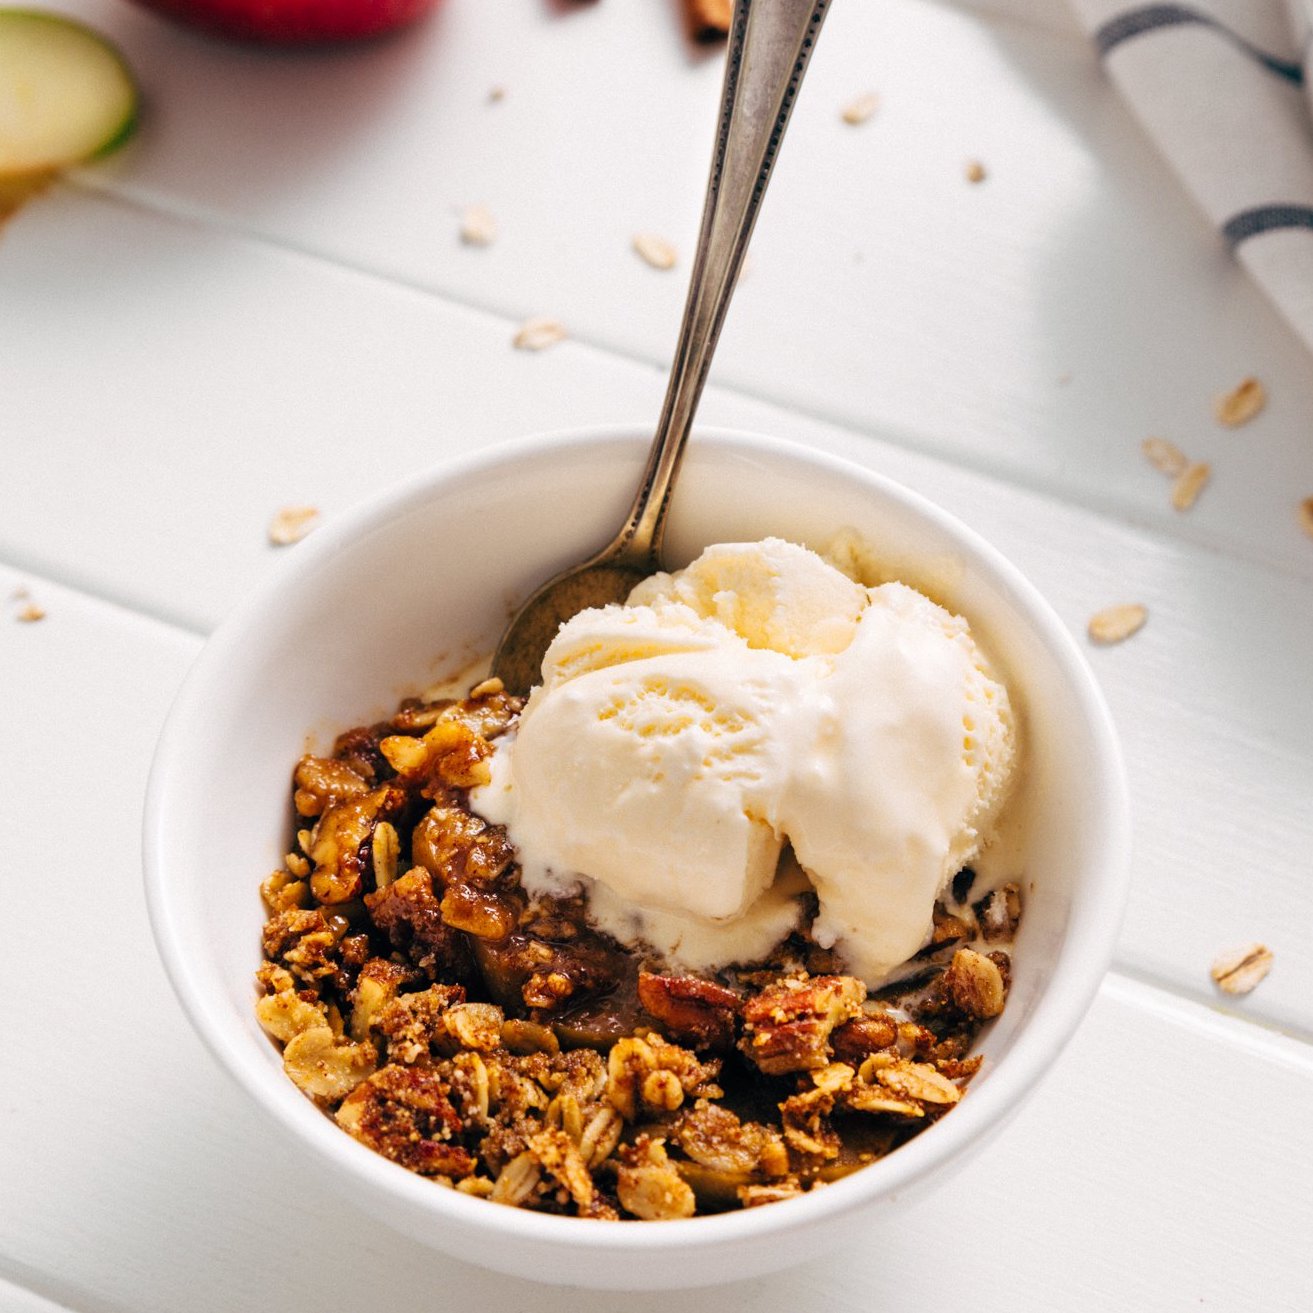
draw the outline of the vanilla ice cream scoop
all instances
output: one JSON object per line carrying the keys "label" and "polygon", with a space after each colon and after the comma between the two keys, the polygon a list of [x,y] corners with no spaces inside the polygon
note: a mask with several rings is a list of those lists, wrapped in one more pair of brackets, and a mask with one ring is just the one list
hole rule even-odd
{"label": "vanilla ice cream scoop", "polygon": [[474,793],[475,807],[510,830],[529,890],[586,889],[595,920],[620,939],[645,941],[677,965],[703,969],[761,957],[798,923],[802,909],[794,874],[776,879],[786,839],[820,903],[811,934],[822,946],[838,948],[851,971],[875,986],[923,945],[930,931],[934,900],[985,839],[1015,772],[1016,742],[1009,700],[963,621],[904,584],[862,587],[803,547],[775,540],[713,546],[685,570],[639,584],[627,605],[584,611],[561,626],[516,731],[500,740],[490,784]]}

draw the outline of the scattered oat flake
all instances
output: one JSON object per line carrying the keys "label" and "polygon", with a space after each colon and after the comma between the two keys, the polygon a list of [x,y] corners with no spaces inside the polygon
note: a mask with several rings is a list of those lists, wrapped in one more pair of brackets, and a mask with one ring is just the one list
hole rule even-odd
{"label": "scattered oat flake", "polygon": [[1304,532],[1313,538],[1313,496],[1305,498],[1299,503],[1298,510],[1299,521]]}
{"label": "scattered oat flake", "polygon": [[965,170],[965,176],[967,181],[974,184],[982,182],[986,179],[987,175],[984,165],[979,160],[972,160],[967,163]]}
{"label": "scattered oat flake", "polygon": [[489,246],[497,236],[496,222],[490,211],[483,205],[469,206],[463,213],[459,237],[464,244],[477,246]]}
{"label": "scattered oat flake", "polygon": [[269,541],[274,545],[283,546],[294,544],[304,538],[317,524],[319,517],[319,510],[312,506],[289,506],[281,509],[276,513],[269,525],[268,532]]}
{"label": "scattered oat flake", "polygon": [[524,322],[515,335],[513,342],[515,348],[532,351],[541,351],[563,341],[567,336],[567,331],[559,321],[545,317],[535,317]]}
{"label": "scattered oat flake", "polygon": [[854,126],[863,124],[872,118],[879,105],[879,96],[873,92],[868,92],[849,102],[841,111],[842,120],[846,123]]}
{"label": "scattered oat flake", "polygon": [[1120,604],[1103,609],[1091,617],[1087,627],[1089,636],[1095,643],[1106,644],[1119,643],[1136,633],[1146,622],[1148,615],[1147,608],[1140,604]]}
{"label": "scattered oat flake", "polygon": [[1273,953],[1263,944],[1251,943],[1219,955],[1212,964],[1211,975],[1218,988],[1226,993],[1235,995],[1246,994],[1254,989],[1269,972],[1273,963]]}
{"label": "scattered oat flake", "polygon": [[1202,462],[1189,465],[1176,479],[1171,489],[1171,504],[1178,511],[1187,511],[1192,507],[1211,477],[1211,466],[1207,463]]}
{"label": "scattered oat flake", "polygon": [[16,618],[19,622],[28,623],[35,623],[46,618],[46,611],[35,603],[29,602],[16,613]]}
{"label": "scattered oat flake", "polygon": [[1262,383],[1254,377],[1247,377],[1234,389],[1217,397],[1214,403],[1214,413],[1218,422],[1227,427],[1238,427],[1250,421],[1262,411],[1266,403],[1266,391]]}
{"label": "scattered oat flake", "polygon": [[1176,477],[1184,473],[1189,464],[1188,457],[1172,441],[1159,437],[1148,437],[1141,443],[1141,450],[1150,463],[1163,474]]}
{"label": "scattered oat flake", "polygon": [[670,270],[676,265],[677,253],[673,245],[661,237],[647,233],[641,233],[634,236],[632,243],[634,251],[651,267],[661,270]]}

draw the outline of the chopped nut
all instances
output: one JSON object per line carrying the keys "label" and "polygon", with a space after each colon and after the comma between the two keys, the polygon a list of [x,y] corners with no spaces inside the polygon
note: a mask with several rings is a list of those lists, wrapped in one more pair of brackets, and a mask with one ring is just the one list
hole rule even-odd
{"label": "chopped nut", "polygon": [[261,894],[271,911],[275,913],[293,909],[306,909],[311,901],[309,885],[304,880],[294,878],[289,871],[279,870],[270,874],[261,886]]}
{"label": "chopped nut", "polygon": [[1301,527],[1306,534],[1313,538],[1313,496],[1302,499],[1298,506],[1298,515]]}
{"label": "chopped nut", "polygon": [[861,1062],[870,1054],[893,1046],[897,1040],[897,1029],[891,1017],[879,1014],[862,1014],[835,1029],[831,1037],[831,1044],[836,1058],[849,1062]]}
{"label": "chopped nut", "polygon": [[1137,632],[1147,621],[1147,608],[1140,604],[1120,604],[1103,609],[1090,618],[1087,628],[1090,639],[1096,643],[1108,645],[1123,641]]}
{"label": "chopped nut", "polygon": [[387,736],[379,742],[379,750],[390,766],[400,775],[407,776],[417,774],[423,770],[428,761],[428,750],[422,739],[411,736]]}
{"label": "chopped nut", "polygon": [[505,692],[504,682],[499,677],[490,677],[481,682],[471,689],[469,695],[469,699],[480,699],[496,695]]}
{"label": "chopped nut", "polygon": [[829,1051],[829,1037],[834,1028],[858,1014],[867,993],[863,983],[851,977],[819,976],[808,979],[787,979],[764,990],[744,1005],[744,1033],[740,1047],[764,1074],[775,1075],[825,1066]]}
{"label": "chopped nut", "polygon": [[524,322],[514,336],[513,345],[520,350],[541,351],[561,342],[567,337],[567,331],[559,321],[544,317],[535,317]]}
{"label": "chopped nut", "polygon": [[1270,949],[1259,943],[1252,943],[1220,955],[1212,964],[1211,975],[1220,990],[1226,993],[1235,995],[1246,994],[1255,988],[1270,971],[1273,961],[1273,955]]}
{"label": "chopped nut", "polygon": [[984,181],[988,175],[984,166],[979,160],[970,160],[965,167],[965,176],[967,181],[973,184],[977,184]]}
{"label": "chopped nut", "polygon": [[1189,460],[1179,447],[1168,440],[1160,437],[1148,437],[1141,443],[1141,449],[1147,460],[1160,472],[1171,477],[1176,477],[1183,473],[1189,464]]}
{"label": "chopped nut", "polygon": [[868,92],[859,96],[847,104],[841,111],[841,117],[844,122],[854,126],[864,124],[873,116],[879,104],[879,96],[873,92]]}
{"label": "chopped nut", "polygon": [[270,523],[268,530],[268,538],[273,545],[282,546],[294,544],[304,538],[318,524],[319,512],[315,506],[285,506],[277,512]]}
{"label": "chopped nut", "polygon": [[1004,1007],[1006,992],[1002,975],[997,965],[987,957],[969,948],[960,948],[956,952],[943,978],[943,982],[956,1006],[968,1016],[982,1020],[992,1018],[1000,1014]]}
{"label": "chopped nut", "polygon": [[[369,784],[345,763],[333,759],[308,755],[301,758],[295,769],[293,779],[295,787],[294,801],[299,814],[304,817],[319,816],[330,807],[341,801],[362,797],[369,792]],[[297,837],[305,853],[309,854],[314,844],[312,832],[302,830]]]}
{"label": "chopped nut", "polygon": [[1261,382],[1253,377],[1247,377],[1232,390],[1215,398],[1214,411],[1217,422],[1227,427],[1238,427],[1248,422],[1262,411],[1266,403],[1266,391]]}
{"label": "chopped nut", "polygon": [[487,207],[482,205],[469,206],[463,213],[460,229],[460,239],[463,244],[482,247],[490,245],[495,239],[497,234],[496,222]]}
{"label": "chopped nut", "polygon": [[498,103],[505,99],[506,93],[506,89],[500,85],[496,85],[489,89],[488,98],[489,103]]}
{"label": "chopped nut", "polygon": [[[321,904],[337,904],[346,902],[358,896],[362,889],[365,861],[369,860],[372,868],[372,845],[373,829],[379,821],[398,812],[405,802],[405,791],[394,784],[387,784],[364,795],[335,803],[325,811],[315,829],[314,842],[309,855],[315,866],[310,881],[313,894]],[[369,859],[361,856],[368,843]]]}
{"label": "chopped nut", "polygon": [[633,249],[645,263],[658,270],[671,270],[677,262],[677,253],[673,245],[661,237],[648,233],[641,233],[634,236],[632,243]]}
{"label": "chopped nut", "polygon": [[714,1049],[727,1049],[733,1042],[735,1017],[741,1001],[733,992],[715,983],[690,976],[667,976],[640,970],[638,981],[638,997],[646,1011],[659,1020],[664,1031],[676,1040]]}
{"label": "chopped nut", "polygon": [[1171,492],[1171,505],[1178,511],[1187,511],[1192,507],[1211,476],[1211,465],[1205,462],[1191,464],[1174,482]]}

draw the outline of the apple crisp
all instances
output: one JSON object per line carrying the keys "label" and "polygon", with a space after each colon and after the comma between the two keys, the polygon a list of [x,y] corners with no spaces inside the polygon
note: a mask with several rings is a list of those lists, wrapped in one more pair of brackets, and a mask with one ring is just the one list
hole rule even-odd
{"label": "apple crisp", "polygon": [[620,945],[590,924],[583,900],[530,898],[520,885],[516,854],[505,833],[470,809],[469,789],[486,781],[493,741],[513,725],[524,704],[492,679],[459,701],[405,701],[389,721],[344,732],[328,757],[304,756],[292,774],[297,844],[261,887],[267,908],[255,1015],[278,1045],[288,1077],[351,1136],[399,1165],[453,1189],[504,1204],[581,1217],[663,1219],[748,1207],[797,1196],[882,1157],[953,1109],[982,1062],[969,1051],[982,1026],[1003,1010],[1010,982],[1009,946],[1022,912],[1015,884],[973,898],[971,870],[961,871],[935,910],[931,942],[907,964],[899,982],[873,993],[803,931],[792,935],[765,961],[731,966],[706,977],[675,972],[658,958]]}

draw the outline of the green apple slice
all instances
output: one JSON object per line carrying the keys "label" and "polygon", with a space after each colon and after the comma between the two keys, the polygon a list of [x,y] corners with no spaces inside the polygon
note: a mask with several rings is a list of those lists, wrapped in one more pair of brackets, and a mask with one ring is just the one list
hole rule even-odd
{"label": "green apple slice", "polygon": [[0,9],[0,178],[50,171],[110,151],[132,135],[138,100],[136,86],[121,56],[106,40],[79,23],[56,14],[16,9]]}

